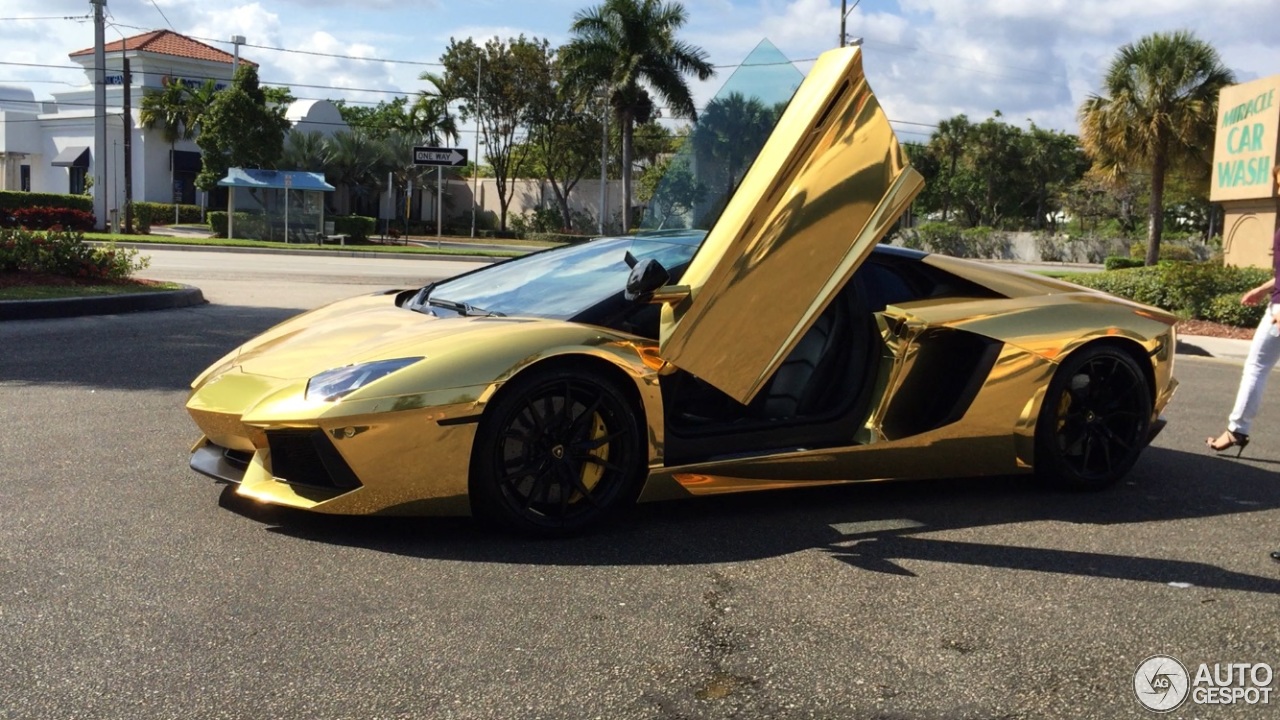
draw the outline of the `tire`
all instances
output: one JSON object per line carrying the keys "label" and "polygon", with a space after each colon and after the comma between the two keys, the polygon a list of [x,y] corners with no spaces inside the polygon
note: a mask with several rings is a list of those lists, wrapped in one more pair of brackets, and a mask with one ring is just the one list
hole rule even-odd
{"label": "tire", "polygon": [[477,516],[528,534],[551,536],[571,534],[598,525],[633,504],[639,492],[645,465],[640,424],[634,407],[615,384],[595,371],[567,368],[529,371],[510,382],[482,418],[473,452],[470,484],[473,508]]}
{"label": "tire", "polygon": [[1073,490],[1100,490],[1113,485],[1131,469],[1147,442],[1152,412],[1152,398],[1146,376],[1131,355],[1112,345],[1096,345],[1083,348],[1067,357],[1050,382],[1037,423],[1035,469],[1038,478],[1051,486]]}

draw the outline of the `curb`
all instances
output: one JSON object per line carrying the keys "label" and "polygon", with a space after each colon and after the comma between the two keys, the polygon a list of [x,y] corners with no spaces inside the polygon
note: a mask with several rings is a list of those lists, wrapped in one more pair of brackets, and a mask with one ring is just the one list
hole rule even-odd
{"label": "curb", "polygon": [[178,290],[103,296],[54,299],[0,301],[0,321],[38,319],[64,318],[93,315],[115,314],[144,311],[174,309],[200,305],[206,302],[200,289],[192,286],[184,286]]}

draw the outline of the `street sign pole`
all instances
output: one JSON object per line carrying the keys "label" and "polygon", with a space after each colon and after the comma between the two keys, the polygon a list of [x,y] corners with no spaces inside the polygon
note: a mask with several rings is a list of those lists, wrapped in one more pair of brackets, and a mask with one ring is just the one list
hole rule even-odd
{"label": "street sign pole", "polygon": [[413,154],[413,166],[435,166],[437,170],[437,194],[436,203],[437,225],[437,247],[442,235],[443,177],[442,171],[444,167],[459,167],[466,166],[468,162],[468,150],[463,148],[433,147],[414,147]]}
{"label": "street sign pole", "polygon": [[290,190],[292,183],[292,178],[289,174],[284,177],[285,193],[284,236],[284,243],[289,244],[289,203]]}

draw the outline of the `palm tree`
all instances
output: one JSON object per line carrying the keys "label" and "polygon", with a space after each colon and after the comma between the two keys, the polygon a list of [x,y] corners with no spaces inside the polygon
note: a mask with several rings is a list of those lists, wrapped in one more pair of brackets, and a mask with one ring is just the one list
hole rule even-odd
{"label": "palm tree", "polygon": [[[421,92],[409,110],[409,121],[414,131],[422,136],[423,140],[433,145],[445,142],[455,142],[459,136],[455,117],[449,112],[447,99],[439,94]],[[424,72],[420,78],[439,83],[438,77]]]}
{"label": "palm tree", "polygon": [[940,160],[945,160],[948,169],[946,179],[942,184],[942,222],[947,221],[952,200],[952,186],[954,185],[958,162],[967,148],[973,127],[965,114],[961,114],[952,118],[942,120],[930,138],[929,145]]}
{"label": "palm tree", "polygon": [[1177,167],[1206,169],[1214,138],[1218,92],[1235,81],[1232,72],[1223,65],[1215,49],[1186,30],[1170,33],[1156,33],[1121,47],[1104,77],[1104,95],[1090,95],[1079,111],[1082,142],[1097,167],[1116,179],[1138,167],[1149,168],[1151,186],[1146,265],[1157,263],[1163,226],[1163,200],[1166,172]]}
{"label": "palm tree", "polygon": [[[148,92],[143,98],[139,118],[141,125],[149,131],[159,127],[163,138],[170,146],[171,189],[175,182],[175,167],[174,156],[177,140],[191,140],[195,133],[195,118],[189,92],[180,82],[170,81],[165,83],[163,90]],[[179,208],[175,201],[174,212],[174,224],[179,223]]]}
{"label": "palm tree", "polygon": [[696,120],[697,113],[685,76],[691,74],[704,81],[715,74],[704,50],[677,39],[676,32],[688,21],[685,9],[677,2],[662,3],[658,0],[606,0],[603,4],[576,13],[571,28],[573,38],[562,50],[562,57],[578,88],[604,88],[622,130],[623,232],[629,231],[632,190],[631,166],[634,127],[637,120],[643,122],[652,111],[651,89],[666,105],[674,116]]}
{"label": "palm tree", "polygon": [[281,166],[302,171],[323,173],[329,168],[334,158],[334,150],[332,145],[322,133],[314,131],[304,132],[295,129],[290,131],[286,137]]}
{"label": "palm tree", "polygon": [[[749,98],[738,92],[732,92],[728,96],[711,101],[704,110],[703,116],[692,136],[693,146],[699,160],[699,166],[718,164],[715,180],[723,186],[721,195],[728,197],[766,141],[777,120],[774,109],[767,107],[756,97]],[[700,169],[703,182],[712,180]]]}
{"label": "palm tree", "polygon": [[345,186],[348,199],[357,201],[347,210],[353,213],[363,209],[383,188],[386,164],[384,144],[370,137],[364,130],[358,128],[354,130],[337,132],[328,139],[332,155],[326,174],[334,186]]}

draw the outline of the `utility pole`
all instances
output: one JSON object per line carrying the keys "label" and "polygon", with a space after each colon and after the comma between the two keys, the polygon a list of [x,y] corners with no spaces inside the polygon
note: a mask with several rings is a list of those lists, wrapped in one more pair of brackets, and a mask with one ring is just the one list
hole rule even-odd
{"label": "utility pole", "polygon": [[848,39],[846,29],[846,22],[848,14],[859,5],[861,0],[855,0],[853,7],[847,7],[847,0],[842,0],[841,5],[841,12],[839,46],[845,48],[848,44]]}
{"label": "utility pole", "polygon": [[476,153],[473,165],[473,201],[471,231],[471,237],[476,238],[476,220],[477,206],[479,201],[478,190],[479,159],[480,155],[481,131],[482,125],[480,115],[481,91],[481,59],[478,57],[477,64],[476,117]]}
{"label": "utility pole", "polygon": [[123,166],[125,197],[125,228],[127,234],[133,234],[133,216],[132,201],[133,197],[132,170],[132,145],[133,123],[131,111],[131,79],[130,62],[128,58],[122,40],[123,86],[123,113],[122,120],[124,136],[123,145],[124,151]]}
{"label": "utility pole", "polygon": [[105,64],[105,25],[104,12],[107,0],[90,0],[90,4],[94,6],[94,34],[95,38],[94,53],[94,146],[92,159],[94,184],[93,193],[93,204],[96,228],[103,229],[107,228],[107,198],[106,194],[107,174],[106,152],[107,138],[106,115]]}

